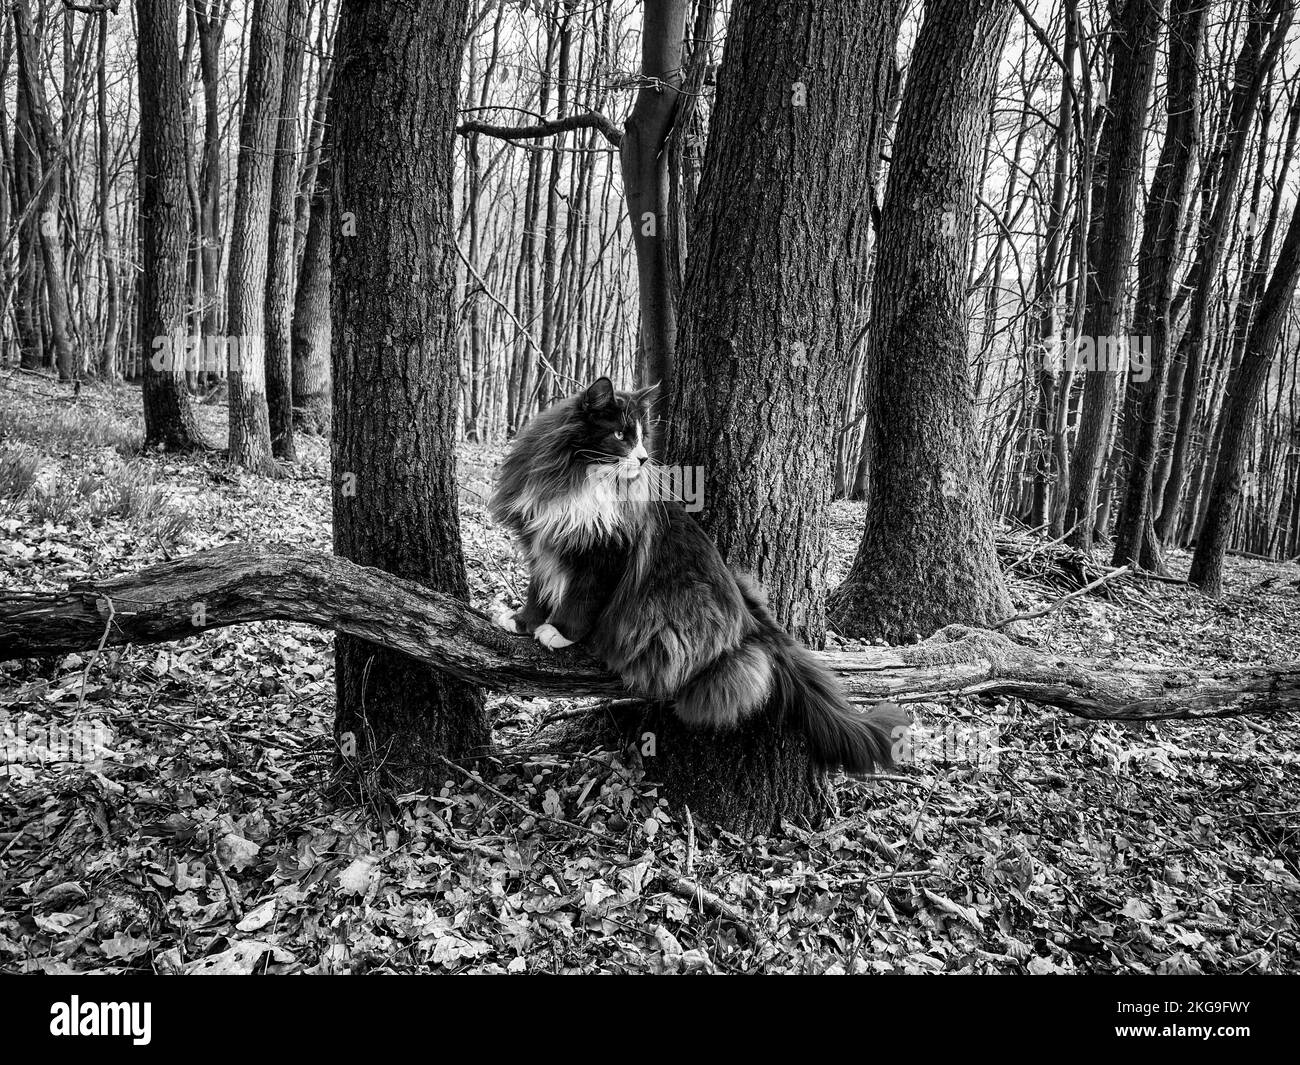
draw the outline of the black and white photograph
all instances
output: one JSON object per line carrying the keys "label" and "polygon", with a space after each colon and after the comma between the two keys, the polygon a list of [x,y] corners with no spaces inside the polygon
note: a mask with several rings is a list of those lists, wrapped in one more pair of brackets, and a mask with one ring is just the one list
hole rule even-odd
{"label": "black and white photograph", "polygon": [[[0,59],[0,973],[74,979],[17,983],[41,1005],[10,1013],[35,1040],[167,1050],[172,1027],[263,998],[236,981],[208,1000],[141,977],[192,975],[998,975],[1144,978],[1030,986],[1018,1012],[1078,1047],[1246,1042],[1265,1033],[1271,984],[1240,980],[1300,970],[1300,0],[3,0]],[[392,995],[373,980],[315,1001],[318,1014]],[[979,982],[940,985],[937,1002],[1004,998]],[[886,983],[881,1003],[916,1003],[919,985]]]}

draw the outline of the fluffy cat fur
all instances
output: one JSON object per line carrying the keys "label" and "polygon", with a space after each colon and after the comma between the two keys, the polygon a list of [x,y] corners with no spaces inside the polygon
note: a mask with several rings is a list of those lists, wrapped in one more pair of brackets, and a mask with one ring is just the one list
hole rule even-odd
{"label": "fluffy cat fur", "polygon": [[652,389],[620,393],[603,377],[582,392],[557,403],[527,423],[506,459],[490,506],[494,517],[516,535],[528,559],[531,579],[524,607],[516,612],[499,611],[495,621],[509,631],[529,634],[550,650],[582,642],[638,696],[671,702],[678,717],[696,727],[726,729],[770,705],[801,722],[815,763],[861,775],[890,763],[891,731],[908,723],[901,709],[886,703],[863,715],[851,707],[832,674],[773,620],[760,587],[727,567],[716,548],[679,502],[655,499],[650,414]]}

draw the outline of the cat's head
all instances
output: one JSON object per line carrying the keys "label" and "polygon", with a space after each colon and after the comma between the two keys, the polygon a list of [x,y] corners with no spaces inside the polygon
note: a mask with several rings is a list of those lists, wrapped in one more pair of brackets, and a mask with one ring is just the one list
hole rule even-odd
{"label": "cat's head", "polygon": [[[520,433],[504,463],[490,506],[495,519],[519,528],[525,519],[560,499],[591,498],[590,488],[615,481],[630,488],[647,486],[650,480],[641,473],[653,451],[652,408],[656,386],[629,392],[615,390],[608,377],[601,377],[582,391],[555,404],[530,420]],[[638,493],[619,493],[618,498],[637,499]],[[619,521],[628,518],[620,506]]]}
{"label": "cat's head", "polygon": [[608,377],[601,377],[576,396],[571,413],[572,441],[576,460],[591,467],[610,467],[612,476],[624,481],[636,479],[650,459],[653,442],[650,415],[657,384],[635,391],[616,391]]}

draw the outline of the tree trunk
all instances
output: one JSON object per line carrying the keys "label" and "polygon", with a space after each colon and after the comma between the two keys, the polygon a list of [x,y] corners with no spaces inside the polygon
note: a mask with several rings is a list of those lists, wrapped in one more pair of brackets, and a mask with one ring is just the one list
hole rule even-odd
{"label": "tree trunk", "polygon": [[669,194],[669,259],[673,299],[680,308],[684,293],[689,247],[696,231],[695,210],[707,139],[705,111],[700,105],[709,68],[718,0],[699,0],[695,5],[695,18],[683,48],[684,80],[680,99],[667,142]]}
{"label": "tree trunk", "polygon": [[[1266,221],[1261,232],[1257,224],[1264,180],[1268,175],[1265,156],[1272,144],[1261,136],[1259,165],[1255,177],[1252,212],[1248,217],[1256,223],[1248,230],[1242,255],[1243,275],[1234,315],[1229,368],[1234,370],[1241,362],[1255,314],[1268,284],[1273,244],[1276,235],[1283,198],[1275,194],[1271,198]],[[1197,494],[1202,501],[1192,527],[1198,530],[1204,522],[1212,493],[1211,489],[1224,429],[1221,413],[1214,425],[1213,440],[1204,463]],[[1293,101],[1288,111],[1287,130],[1283,150],[1273,166],[1273,189],[1277,188],[1290,170],[1300,138],[1300,99]],[[1290,409],[1300,414],[1300,407],[1293,401]]]}
{"label": "tree trunk", "polygon": [[179,7],[177,0],[143,0],[137,5],[140,118],[139,182],[140,190],[139,224],[143,251],[140,285],[140,340],[144,346],[143,371],[144,446],[183,450],[206,446],[189,401],[185,382],[184,335],[186,308],[186,264],[189,216],[186,192],[184,127],[182,111],[183,77],[176,42]]}
{"label": "tree trunk", "polygon": [[[326,434],[330,428],[331,381],[330,376],[331,350],[330,292],[331,282],[331,162],[323,140],[331,112],[334,63],[332,58],[325,60],[313,113],[307,163],[301,176],[298,193],[298,219],[295,225],[295,260],[297,264],[297,286],[294,299],[291,334],[292,354],[292,401],[295,429],[312,434]],[[325,41],[324,26],[318,38]]]}
{"label": "tree trunk", "polygon": [[47,297],[46,308],[59,379],[66,382],[80,375],[80,364],[72,339],[60,216],[63,162],[59,148],[59,138],[50,115],[36,55],[37,43],[33,30],[27,0],[18,0],[13,7],[18,75],[26,101],[28,113],[27,131],[32,136],[34,161],[40,163],[36,191],[36,224]]}
{"label": "tree trunk", "polygon": [[292,320],[292,401],[296,427],[302,431],[317,434],[328,433],[330,424],[330,395],[331,329],[330,310],[331,266],[331,223],[330,162],[322,159],[317,171],[317,183],[313,192],[303,256],[300,266]]}
{"label": "tree trunk", "polygon": [[1052,192],[1045,236],[1045,246],[1036,289],[1038,349],[1035,356],[1037,386],[1033,435],[1032,499],[1028,521],[1033,527],[1043,527],[1049,523],[1052,490],[1062,484],[1052,444],[1052,429],[1057,388],[1056,367],[1050,353],[1060,350],[1061,336],[1058,290],[1061,254],[1065,229],[1075,102],[1073,69],[1077,46],[1077,0],[1068,0],[1064,15],[1063,66],[1058,110]]}
{"label": "tree trunk", "polygon": [[645,0],[642,34],[641,83],[620,144],[620,158],[629,222],[636,251],[643,378],[638,385],[659,383],[663,402],[673,386],[678,311],[673,300],[669,246],[667,152],[663,150],[670,130],[682,80],[682,47],[687,11],[687,0]]}
{"label": "tree trunk", "polygon": [[266,388],[266,338],[267,240],[270,218],[272,174],[276,151],[280,88],[285,56],[285,30],[288,0],[254,0],[246,93],[241,123],[235,206],[231,237],[226,331],[231,359],[229,370],[229,453],[231,461],[249,470],[273,476],[278,471],[272,456]]}
{"label": "tree trunk", "polygon": [[1250,0],[1249,22],[1236,65],[1228,110],[1220,129],[1216,155],[1219,161],[1214,205],[1208,224],[1200,234],[1195,262],[1183,289],[1189,292],[1188,324],[1179,345],[1179,358],[1185,368],[1180,413],[1162,503],[1155,530],[1162,543],[1169,544],[1177,537],[1182,509],[1183,488],[1190,462],[1191,444],[1197,425],[1197,414],[1205,346],[1212,312],[1212,297],[1219,282],[1221,265],[1227,252],[1229,225],[1236,212],[1238,181],[1263,83],[1281,49],[1295,12],[1295,0]]}
{"label": "tree trunk", "polygon": [[[558,247],[560,205],[564,134],[559,134],[555,145],[551,147],[547,177],[541,260],[541,316],[538,401],[541,407],[548,406],[568,393],[568,388],[559,375],[557,345],[559,252]],[[566,114],[569,106],[570,84],[571,21],[575,0],[561,0],[547,16],[558,32],[556,69],[557,107],[559,115]]]}
{"label": "tree trunk", "polygon": [[[0,288],[5,305],[13,296],[16,279],[8,249],[9,242],[19,234],[10,232],[10,208],[17,196],[13,184],[14,158],[13,144],[10,138],[10,117],[7,107],[0,107],[0,241],[5,241],[5,253],[0,256]],[[13,39],[11,22],[0,17],[0,84],[7,83]],[[0,314],[0,365],[10,366],[10,335],[7,315]],[[15,324],[18,317],[15,306]]]}
{"label": "tree trunk", "polygon": [[296,461],[292,393],[292,344],[291,333],[295,284],[294,236],[297,183],[297,126],[306,23],[306,0],[289,0],[284,45],[285,51],[271,192],[266,299],[266,377],[268,416],[273,456],[286,461]]}
{"label": "tree trunk", "polygon": [[17,282],[14,294],[14,313],[18,337],[21,369],[38,370],[44,363],[43,339],[40,326],[41,311],[40,250],[38,231],[39,218],[33,206],[40,180],[40,164],[35,154],[28,101],[22,78],[17,78],[13,136],[14,196],[15,234],[17,242]]}
{"label": "tree trunk", "polygon": [[[222,243],[220,204],[222,181],[221,127],[219,109],[219,52],[229,6],[228,0],[224,10],[218,11],[221,0],[197,0],[193,5],[198,33],[199,64],[204,96],[204,130],[200,169],[199,251],[202,281],[201,334],[203,352],[213,351],[220,343],[221,298],[220,293]],[[205,358],[199,368],[208,379],[224,373],[225,367]]]}
{"label": "tree trunk", "polygon": [[[318,180],[318,172],[322,162],[322,151],[331,96],[334,66],[332,58],[323,58],[308,137],[307,155],[300,174],[295,207],[294,260],[300,266],[304,251],[310,220],[310,213]],[[317,41],[322,45],[327,41],[323,24]]]}
{"label": "tree trunk", "polygon": [[1145,382],[1129,374],[1121,425],[1121,447],[1130,459],[1117,531],[1113,565],[1136,564],[1155,569],[1161,567],[1150,510],[1153,473],[1160,438],[1161,416],[1169,373],[1170,312],[1193,169],[1200,143],[1199,57],[1206,10],[1201,0],[1174,0],[1168,37],[1168,79],[1167,124],[1161,154],[1146,205],[1138,264],[1138,286],[1133,333],[1139,337],[1150,337],[1150,373]]}
{"label": "tree trunk", "polygon": [[[871,160],[881,151],[893,54],[902,5],[895,0],[840,0],[807,9],[777,0],[752,0],[737,7],[730,22],[695,213],[681,323],[678,363],[663,455],[674,464],[700,469],[707,477],[701,521],[729,565],[751,572],[764,586],[777,619],[804,642],[821,643],[825,629],[825,559],[834,436],[840,415],[855,317],[851,301],[866,257],[858,258],[860,232],[869,225]],[[800,187],[800,210],[788,209],[788,187]]]}
{"label": "tree trunk", "polygon": [[120,382],[117,358],[119,331],[119,289],[117,267],[117,250],[110,194],[111,190],[110,171],[112,165],[107,108],[107,41],[109,12],[105,10],[99,14],[98,43],[98,59],[96,75],[97,101],[97,162],[99,214],[105,318],[98,365],[100,378],[111,386]]}
{"label": "tree trunk", "polygon": [[974,406],[967,366],[966,282],[975,191],[971,186],[1011,7],[1002,0],[939,0],[929,8],[919,34],[900,113],[891,172],[881,221],[872,304],[869,361],[872,389],[868,405],[874,465],[864,534],[848,578],[832,597],[828,615],[840,631],[903,642],[954,623],[989,624],[1010,614],[1010,600],[996,561],[984,470],[974,424]]}
{"label": "tree trunk", "polygon": [[[454,448],[458,383],[452,147],[468,0],[432,5],[346,0],[341,7],[334,92],[332,277],[333,359],[333,510],[336,554],[465,599],[467,588],[458,522]],[[491,739],[481,692],[451,677],[361,639],[340,635],[336,653],[337,733],[345,755],[353,745],[411,787],[433,788],[446,771],[431,755],[464,756],[484,751]]]}
{"label": "tree trunk", "polygon": [[1270,281],[1261,302],[1240,363],[1232,372],[1227,385],[1227,399],[1223,415],[1223,434],[1205,523],[1200,533],[1188,580],[1213,596],[1222,592],[1224,557],[1242,493],[1242,470],[1256,409],[1276,351],[1283,324],[1289,312],[1300,273],[1300,209],[1294,211]]}
{"label": "tree trunk", "polygon": [[[1088,246],[1087,306],[1080,340],[1091,345],[1095,359],[1085,367],[1085,387],[1077,437],[1071,461],[1071,479],[1064,523],[1075,528],[1069,539],[1073,546],[1086,550],[1092,544],[1099,478],[1109,453],[1112,418],[1118,379],[1127,367],[1128,348],[1124,321],[1125,288],[1131,263],[1136,225],[1138,184],[1142,174],[1143,142],[1165,0],[1127,0],[1110,37],[1111,75],[1106,114],[1101,131],[1091,194],[1092,207]],[[1075,338],[1067,338],[1066,358],[1076,357]],[[1123,367],[1110,363],[1124,358]]]}
{"label": "tree trunk", "polygon": [[[681,320],[680,347],[669,410],[666,461],[704,476],[702,523],[729,565],[752,573],[763,583],[778,621],[805,642],[820,643],[825,633],[825,565],[834,440],[842,410],[858,277],[866,262],[859,235],[869,223],[872,162],[881,149],[901,3],[896,0],[834,0],[806,7],[778,0],[751,0],[733,9],[694,215]],[[642,728],[656,735],[655,772],[672,796],[706,817],[740,830],[764,831],[783,817],[818,818],[826,796],[797,726],[766,718],[724,735],[688,730],[665,711],[652,710]],[[788,209],[788,189],[799,186],[799,210]]]}

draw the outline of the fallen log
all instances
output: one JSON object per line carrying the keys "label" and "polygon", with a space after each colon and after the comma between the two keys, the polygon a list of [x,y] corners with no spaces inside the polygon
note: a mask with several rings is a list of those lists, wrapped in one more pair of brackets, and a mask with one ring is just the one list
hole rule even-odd
{"label": "fallen log", "polygon": [[[0,661],[128,644],[177,641],[211,628],[271,620],[303,622],[359,637],[415,657],[472,684],[525,696],[609,696],[626,694],[619,681],[578,648],[553,654],[496,628],[482,611],[416,583],[330,555],[275,546],[231,544],[129,574],[75,583],[65,592],[0,591]],[[1092,719],[1183,719],[1285,711],[1300,707],[1300,662],[1215,668],[1161,666],[1115,660],[1096,661],[1052,654],[990,631],[950,626],[919,645],[822,654],[855,702],[928,700],[953,695],[1018,697]]]}

